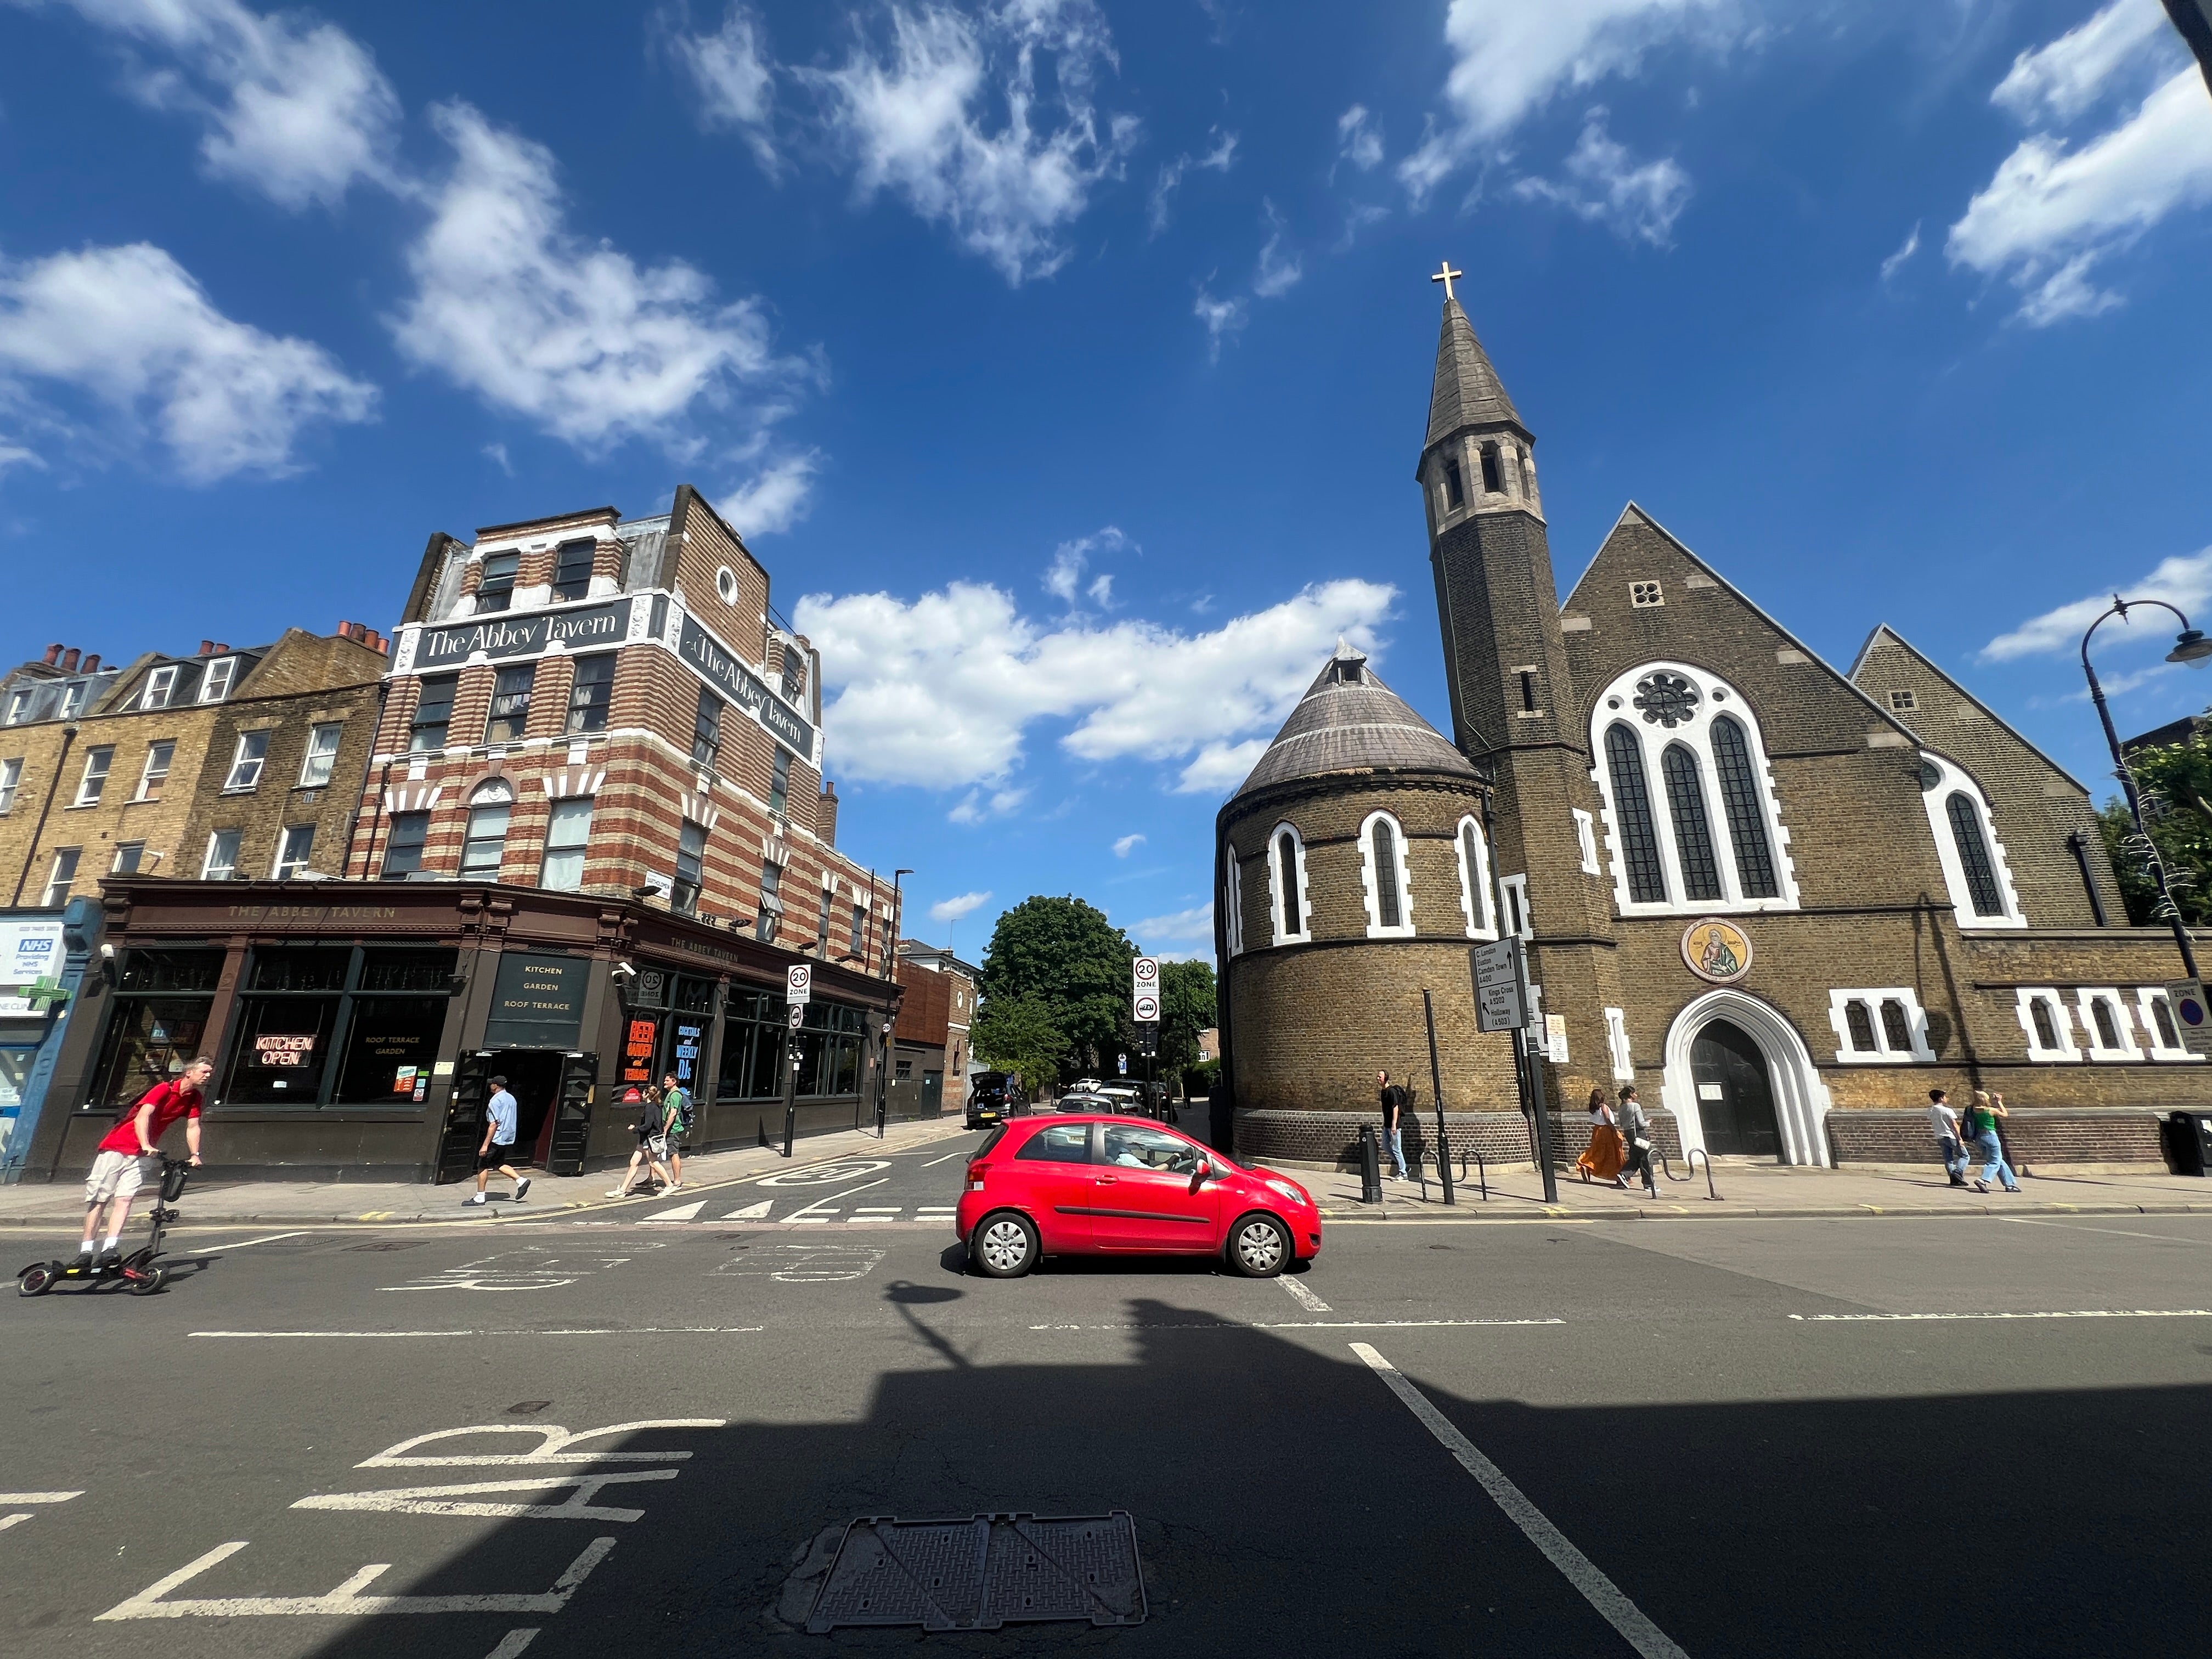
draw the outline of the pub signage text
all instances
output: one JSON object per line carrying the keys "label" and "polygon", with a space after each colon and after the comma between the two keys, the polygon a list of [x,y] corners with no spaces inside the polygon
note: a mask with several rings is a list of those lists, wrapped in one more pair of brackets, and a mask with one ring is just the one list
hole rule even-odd
{"label": "pub signage text", "polygon": [[814,732],[811,724],[790,708],[762,680],[688,615],[684,617],[678,632],[678,653],[697,672],[733,702],[754,714],[776,740],[810,764],[814,758]]}
{"label": "pub signage text", "polygon": [[569,651],[617,644],[628,637],[631,600],[627,599],[581,608],[502,615],[422,629],[411,665],[417,670],[457,665],[480,653],[493,660],[541,653],[556,644]]}

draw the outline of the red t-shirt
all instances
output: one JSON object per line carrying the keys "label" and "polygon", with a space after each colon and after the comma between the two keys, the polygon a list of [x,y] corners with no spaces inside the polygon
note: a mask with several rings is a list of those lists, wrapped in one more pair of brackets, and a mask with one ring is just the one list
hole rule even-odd
{"label": "red t-shirt", "polygon": [[149,1131],[149,1141],[157,1147],[167,1129],[181,1117],[198,1118],[201,1115],[201,1091],[190,1085],[169,1080],[155,1085],[100,1143],[98,1149],[140,1155],[143,1152],[135,1125],[139,1110],[150,1103],[155,1109]]}

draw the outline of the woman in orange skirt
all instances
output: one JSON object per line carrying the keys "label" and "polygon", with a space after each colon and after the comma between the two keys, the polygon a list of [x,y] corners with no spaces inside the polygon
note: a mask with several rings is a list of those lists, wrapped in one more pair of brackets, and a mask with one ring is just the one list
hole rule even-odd
{"label": "woman in orange skirt", "polygon": [[1589,1139],[1587,1147],[1577,1160],[1577,1169],[1583,1182],[1609,1181],[1620,1184],[1620,1176],[1626,1160],[1626,1148],[1613,1111],[1601,1089],[1592,1089],[1589,1103]]}

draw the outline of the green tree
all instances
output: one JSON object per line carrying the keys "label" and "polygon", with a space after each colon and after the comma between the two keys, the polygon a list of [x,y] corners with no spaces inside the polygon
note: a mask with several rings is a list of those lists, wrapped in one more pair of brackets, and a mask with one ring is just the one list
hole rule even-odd
{"label": "green tree", "polygon": [[[2135,750],[2129,759],[2144,807],[2150,841],[2167,873],[2168,883],[2184,921],[2196,927],[2212,921],[2212,726],[2179,744]],[[2158,899],[2147,851],[2134,838],[2136,832],[2124,800],[2109,799],[2099,817],[2131,923],[2142,925],[2164,921],[2153,913]]]}
{"label": "green tree", "polygon": [[1033,896],[1000,915],[982,961],[980,988],[987,1007],[992,999],[1034,997],[1044,1006],[1054,1028],[1065,1039],[1064,1062],[1079,1069],[1097,1067],[1123,1035],[1129,1012],[1133,946],[1121,930],[1112,926],[1103,913],[1079,898]]}
{"label": "green tree", "polygon": [[1016,1073],[1032,1094],[1047,1080],[1056,1078],[1060,1061],[1067,1047],[1066,1040],[1055,1026],[1047,1005],[1035,995],[1000,995],[983,1000],[970,1032],[971,1051],[991,1068]]}
{"label": "green tree", "polygon": [[1198,1033],[1217,1024],[1217,988],[1213,964],[1201,960],[1164,963],[1161,970],[1161,1027],[1159,1034],[1159,1075],[1173,1078],[1197,1062],[1199,1053]]}

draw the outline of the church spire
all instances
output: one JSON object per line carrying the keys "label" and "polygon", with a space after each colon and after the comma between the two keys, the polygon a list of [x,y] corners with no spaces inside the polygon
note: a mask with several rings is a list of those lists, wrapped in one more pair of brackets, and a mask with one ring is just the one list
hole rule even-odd
{"label": "church spire", "polygon": [[1457,433],[1473,428],[1508,426],[1525,431],[1514,406],[1456,297],[1446,297],[1424,453]]}

